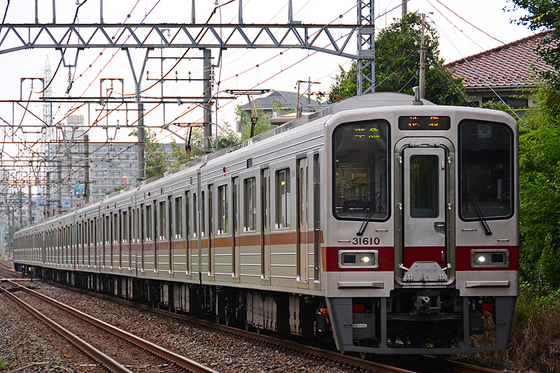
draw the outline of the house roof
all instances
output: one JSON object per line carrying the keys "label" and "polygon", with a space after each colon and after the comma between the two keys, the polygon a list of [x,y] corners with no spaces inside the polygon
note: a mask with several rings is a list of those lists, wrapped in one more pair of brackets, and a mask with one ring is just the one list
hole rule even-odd
{"label": "house roof", "polygon": [[[263,110],[272,111],[274,106],[274,101],[276,100],[280,102],[282,106],[289,109],[297,107],[297,98],[298,94],[294,92],[280,91],[274,91],[267,96],[253,100],[253,104],[257,107],[260,106]],[[307,108],[307,95],[300,95],[299,101],[300,103],[299,108]],[[313,111],[317,110],[319,107],[318,101],[311,99],[310,106]],[[242,106],[243,110],[250,111],[250,107],[249,103]]]}
{"label": "house roof", "polygon": [[444,65],[454,73],[454,77],[464,77],[463,84],[467,89],[486,88],[520,88],[534,86],[537,81],[535,71],[549,71],[554,69],[542,61],[537,54],[536,48],[540,40],[549,35],[553,31],[545,31],[496,48],[485,51]]}

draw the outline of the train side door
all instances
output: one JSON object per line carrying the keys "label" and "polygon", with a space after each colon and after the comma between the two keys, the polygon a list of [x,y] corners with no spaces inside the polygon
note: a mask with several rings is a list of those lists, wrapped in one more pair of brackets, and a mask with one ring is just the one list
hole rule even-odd
{"label": "train side door", "polygon": [[446,208],[447,204],[446,195],[446,152],[444,148],[438,147],[405,147],[403,153],[403,262],[406,272],[403,277],[404,282],[432,282],[447,281],[447,276],[444,269],[447,265],[446,232]]}
{"label": "train side door", "polygon": [[309,239],[308,206],[309,208],[308,195],[308,162],[306,158],[302,158],[297,161],[297,173],[296,177],[297,187],[297,245],[298,249],[297,254],[298,281],[308,281],[308,261],[309,249],[308,245]]}
{"label": "train side door", "polygon": [[261,170],[261,277],[264,279],[270,279],[270,271],[271,264],[270,260],[271,250],[271,242],[270,211],[270,170],[267,168]]}
{"label": "train side door", "polygon": [[232,223],[233,227],[232,232],[232,277],[239,277],[240,273],[240,267],[239,263],[240,255],[239,234],[240,230],[240,222],[239,213],[240,209],[239,198],[240,194],[239,185],[239,177],[234,177],[232,180],[232,213],[233,219]]}

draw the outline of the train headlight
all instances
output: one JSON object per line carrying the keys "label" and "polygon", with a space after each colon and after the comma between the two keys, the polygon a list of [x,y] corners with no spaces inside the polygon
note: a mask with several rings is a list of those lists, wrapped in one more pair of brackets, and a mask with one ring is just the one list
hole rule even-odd
{"label": "train headlight", "polygon": [[340,250],[338,255],[339,257],[339,268],[376,268],[378,265],[378,250]]}
{"label": "train headlight", "polygon": [[472,249],[471,252],[471,267],[509,267],[509,249]]}

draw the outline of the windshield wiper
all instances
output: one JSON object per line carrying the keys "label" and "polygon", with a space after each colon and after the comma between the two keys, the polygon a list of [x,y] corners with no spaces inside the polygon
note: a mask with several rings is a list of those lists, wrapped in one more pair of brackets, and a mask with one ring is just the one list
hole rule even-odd
{"label": "windshield wiper", "polygon": [[376,198],[375,198],[371,201],[370,208],[370,209],[366,216],[364,221],[363,221],[361,226],[359,230],[356,234],[358,236],[363,236],[363,235],[368,224],[371,219],[372,216],[375,211],[374,207],[376,202]]}
{"label": "windshield wiper", "polygon": [[468,200],[471,204],[473,208],[484,228],[486,236],[487,235],[492,235],[492,232],[483,215],[479,207],[477,202],[474,198],[472,194],[467,194],[467,198]]}

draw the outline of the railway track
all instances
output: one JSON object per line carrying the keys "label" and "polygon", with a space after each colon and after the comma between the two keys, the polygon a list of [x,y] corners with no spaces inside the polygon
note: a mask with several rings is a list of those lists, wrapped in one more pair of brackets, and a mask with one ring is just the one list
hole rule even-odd
{"label": "railway track", "polygon": [[320,361],[325,360],[333,362],[339,365],[344,369],[359,369],[369,372],[377,372],[381,373],[396,372],[404,373],[411,372],[434,372],[491,373],[496,371],[463,364],[447,362],[440,359],[432,359],[424,357],[417,357],[416,360],[406,365],[407,369],[391,366],[392,362],[382,364],[378,362],[366,360],[356,357],[343,355],[335,351],[331,351],[303,345],[295,342],[284,340],[280,338],[275,338],[268,335],[254,333],[205,320],[150,307],[109,296],[80,291],[73,288],[57,285],[72,291],[77,292],[84,293],[89,296],[94,296],[114,303],[118,303],[137,308],[153,313],[159,314],[167,318],[172,318],[209,328],[216,329],[229,334],[252,340],[256,340],[265,344],[283,349],[316,359]]}
{"label": "railway track", "polygon": [[158,314],[165,317],[176,319],[214,329],[241,337],[259,341],[266,344],[275,346],[319,359],[331,361],[343,366],[361,369],[367,372],[386,373],[442,372],[449,373],[495,373],[499,371],[449,360],[437,359],[427,356],[419,356],[414,363],[408,364],[418,367],[411,370],[393,366],[389,363],[385,364],[353,356],[345,355],[335,351],[314,347],[264,334],[248,331],[234,327],[216,323],[208,320],[168,311],[105,295],[78,290],[70,287],[61,286],[69,290],[82,293],[91,296]]}
{"label": "railway track", "polygon": [[[216,371],[184,357],[131,334],[65,305],[53,299],[27,288],[22,287],[16,282],[5,279],[0,279],[2,283],[0,290],[15,302],[53,329],[95,361],[103,366],[106,371],[123,373],[140,372],[166,373],[171,372],[216,373]],[[14,295],[21,292],[19,296]]]}

